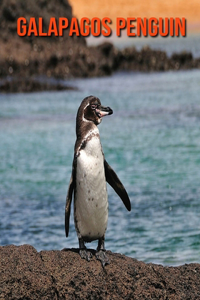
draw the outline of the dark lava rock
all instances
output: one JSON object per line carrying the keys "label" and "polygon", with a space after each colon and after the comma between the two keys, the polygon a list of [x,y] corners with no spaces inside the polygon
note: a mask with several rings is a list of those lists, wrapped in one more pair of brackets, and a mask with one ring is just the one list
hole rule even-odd
{"label": "dark lava rock", "polygon": [[48,80],[46,81],[37,80],[33,78],[9,78],[11,79],[3,80],[0,84],[0,92],[3,93],[17,93],[24,92],[22,93],[29,92],[52,91],[74,90],[77,90],[77,88],[70,86],[65,85],[55,81],[56,82],[52,82]]}
{"label": "dark lava rock", "polygon": [[[17,18],[24,16],[28,21],[30,17],[34,17],[38,24],[38,18],[42,16],[44,32],[47,32],[50,18],[54,16],[57,20],[61,17],[66,17],[70,23],[72,16],[72,10],[71,6],[67,0],[60,0],[56,1],[50,0],[31,0],[27,1],[21,0],[0,0],[0,30],[0,77],[15,76],[29,77],[33,75],[45,75],[49,77],[58,77],[63,78],[72,76],[74,71],[69,69],[74,66],[74,62],[76,58],[77,53],[79,53],[81,48],[85,49],[86,45],[85,39],[82,37],[69,37],[69,29],[64,31],[63,37],[57,37],[53,35],[50,37],[29,36],[20,37],[17,33]],[[70,64],[66,63],[70,60]]]}
{"label": "dark lava rock", "polygon": [[170,64],[171,62],[171,68],[176,70],[179,69],[185,69],[200,68],[200,60],[198,59],[194,59],[192,54],[193,53],[184,51],[180,53],[176,53],[172,54]]}
{"label": "dark lava rock", "polygon": [[11,245],[0,247],[0,300],[23,299],[29,300],[36,299],[126,299],[145,300],[158,299],[179,300],[200,299],[200,264],[192,264],[176,267],[164,267],[160,265],[151,264],[147,264],[125,256],[107,251],[111,263],[103,269],[100,262],[93,257],[90,262],[81,259],[77,249],[65,249],[61,251],[42,251],[38,253],[32,246],[28,245],[18,246]]}
{"label": "dark lava rock", "polygon": [[121,51],[121,55],[119,65],[119,69],[127,70],[146,71],[144,72],[155,71],[166,71],[170,69],[170,59],[169,59],[164,51],[154,50],[153,50],[147,46],[141,49],[141,51],[136,51],[135,47],[127,48]]}

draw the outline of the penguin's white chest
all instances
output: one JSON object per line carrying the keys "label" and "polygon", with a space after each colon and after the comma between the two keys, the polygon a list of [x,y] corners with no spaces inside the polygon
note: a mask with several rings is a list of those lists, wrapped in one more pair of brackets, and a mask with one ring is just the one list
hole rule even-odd
{"label": "penguin's white chest", "polygon": [[95,136],[90,140],[86,144],[85,148],[80,151],[80,154],[77,159],[76,183],[76,187],[74,211],[75,224],[79,239],[81,237],[86,241],[90,241],[95,240],[102,237],[105,233],[107,227],[108,213],[108,207],[107,192],[105,176],[104,165],[104,158],[102,153],[101,144],[99,138]]}

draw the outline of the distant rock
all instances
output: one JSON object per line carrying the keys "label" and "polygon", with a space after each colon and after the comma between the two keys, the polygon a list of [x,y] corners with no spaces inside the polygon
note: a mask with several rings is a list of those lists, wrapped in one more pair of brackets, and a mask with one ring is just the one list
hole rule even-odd
{"label": "distant rock", "polygon": [[[192,264],[176,267],[164,267],[160,265],[151,264],[147,264],[125,256],[107,251],[111,263],[103,269],[100,262],[93,258],[88,262],[80,258],[77,249],[65,249],[61,251],[45,251],[37,252],[36,249],[29,245],[18,246],[10,245],[0,247],[0,300],[16,300],[23,299],[30,300],[39,299],[43,300],[74,299],[132,299],[139,300],[164,299],[173,300],[200,299],[200,264]],[[91,250],[94,255],[95,251]]]}
{"label": "distant rock", "polygon": [[71,63],[75,58],[76,53],[78,53],[81,47],[86,48],[86,43],[84,37],[69,37],[69,32],[67,29],[62,37],[56,37],[53,35],[50,37],[37,37],[33,35],[29,37],[19,37],[17,34],[17,19],[20,17],[25,17],[28,21],[30,17],[35,17],[36,21],[40,17],[42,17],[44,26],[44,30],[46,30],[48,26],[50,18],[54,16],[57,20],[60,17],[66,17],[70,23],[72,16],[72,10],[71,6],[67,0],[60,0],[56,1],[50,0],[31,0],[27,1],[21,0],[0,0],[0,43],[1,47],[0,52],[0,77],[5,77],[7,76],[28,78],[34,75],[41,75],[51,77],[63,78],[68,77],[74,73],[69,69],[74,66],[73,62]]}
{"label": "distant rock", "polygon": [[41,81],[41,80],[30,77],[31,78],[11,78],[4,80],[3,79],[1,83],[0,81],[0,89],[1,93],[18,93],[22,92],[24,93],[29,92],[52,91],[74,90],[77,90],[77,88],[63,84],[54,80],[54,83],[49,80]]}

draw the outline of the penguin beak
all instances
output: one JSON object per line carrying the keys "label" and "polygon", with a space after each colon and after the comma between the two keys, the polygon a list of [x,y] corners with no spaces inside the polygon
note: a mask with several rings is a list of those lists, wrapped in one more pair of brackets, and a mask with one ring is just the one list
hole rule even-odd
{"label": "penguin beak", "polygon": [[101,118],[105,116],[113,114],[113,110],[109,107],[100,106],[100,107],[96,109],[96,114],[97,114],[99,118]]}

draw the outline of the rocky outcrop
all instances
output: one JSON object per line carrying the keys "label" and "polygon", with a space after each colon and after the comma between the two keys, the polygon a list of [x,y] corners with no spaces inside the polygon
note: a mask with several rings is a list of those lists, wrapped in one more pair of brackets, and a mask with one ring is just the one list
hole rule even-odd
{"label": "rocky outcrop", "polygon": [[17,93],[24,92],[22,93],[31,92],[50,91],[54,91],[73,90],[77,90],[77,88],[70,86],[55,80],[53,82],[50,80],[46,81],[37,80],[33,78],[14,78],[16,79],[8,78],[10,79],[6,79],[2,80],[0,88],[1,93],[7,93],[8,91],[11,93]]}
{"label": "rocky outcrop", "polygon": [[173,300],[200,299],[200,264],[191,264],[178,267],[164,267],[160,265],[151,264],[147,264],[125,256],[107,251],[111,263],[103,269],[100,262],[93,257],[90,262],[81,259],[77,249],[65,249],[61,251],[45,251],[37,252],[36,249],[29,245],[18,246],[11,245],[0,247],[0,300],[23,299],[29,300],[38,299],[58,299],[143,299],[164,299]]}
{"label": "rocky outcrop", "polygon": [[200,68],[200,59],[194,59],[192,53],[184,51],[180,53],[175,53],[170,57],[163,51],[157,50],[153,50],[147,46],[140,51],[136,51],[135,47],[123,49],[119,54],[119,59],[118,57],[119,64],[118,68],[121,70],[131,70],[148,72],[155,71],[163,71],[176,70],[185,69]]}
{"label": "rocky outcrop", "polygon": [[67,0],[50,1],[42,0],[31,0],[27,1],[21,0],[0,0],[0,43],[1,47],[0,52],[0,77],[11,76],[13,77],[18,76],[25,78],[35,75],[44,75],[48,77],[68,77],[72,73],[69,67],[73,66],[75,55],[79,52],[79,48],[86,48],[86,43],[84,37],[69,37],[69,32],[67,29],[61,38],[53,35],[49,37],[41,37],[32,35],[28,37],[27,36],[21,37],[17,35],[17,19],[20,17],[25,17],[28,21],[30,17],[34,17],[38,24],[38,18],[42,16],[44,32],[47,30],[51,16],[57,19],[60,17],[66,17],[70,21],[72,17],[72,10],[71,6]]}

